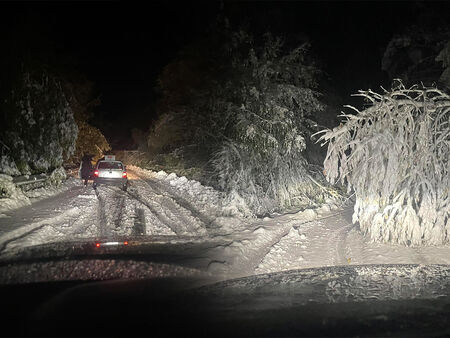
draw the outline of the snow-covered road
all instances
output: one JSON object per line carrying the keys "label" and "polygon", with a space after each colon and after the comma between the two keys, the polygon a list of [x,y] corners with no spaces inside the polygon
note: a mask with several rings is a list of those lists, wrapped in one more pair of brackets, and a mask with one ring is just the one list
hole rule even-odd
{"label": "snow-covered road", "polygon": [[127,192],[112,186],[99,186],[96,191],[90,186],[85,187],[78,182],[59,194],[13,211],[7,212],[0,219],[0,250],[4,253],[35,245],[56,242],[90,241],[123,239],[142,240],[151,245],[152,241],[165,242],[178,241],[202,243],[198,268],[205,269],[219,279],[285,270],[338,265],[406,263],[431,264],[450,264],[450,251],[448,246],[416,248],[387,244],[369,243],[359,231],[358,226],[351,223],[352,207],[340,208],[330,204],[318,209],[258,219],[248,219],[238,214],[230,215],[224,212],[223,200],[220,193],[195,181],[162,172],[157,173],[136,167],[128,166],[129,187]]}

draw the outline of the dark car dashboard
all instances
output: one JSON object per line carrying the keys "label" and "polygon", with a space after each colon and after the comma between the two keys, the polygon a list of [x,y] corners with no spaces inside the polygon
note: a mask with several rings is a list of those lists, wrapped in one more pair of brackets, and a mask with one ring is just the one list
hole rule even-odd
{"label": "dark car dashboard", "polygon": [[141,278],[88,281],[55,281],[4,285],[0,287],[0,295],[2,302],[3,333],[8,336],[198,336],[202,337],[255,336],[360,337],[390,336],[399,337],[448,337],[450,333],[450,267],[443,265],[369,265],[365,266],[342,266],[278,272],[216,282],[212,282],[199,275],[167,274],[151,277]]}

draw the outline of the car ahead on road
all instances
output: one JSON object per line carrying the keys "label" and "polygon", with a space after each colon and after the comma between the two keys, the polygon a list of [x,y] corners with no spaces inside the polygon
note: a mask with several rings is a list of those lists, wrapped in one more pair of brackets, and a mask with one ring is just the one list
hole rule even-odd
{"label": "car ahead on road", "polygon": [[93,185],[94,189],[99,185],[104,184],[109,185],[113,185],[120,186],[126,192],[128,184],[128,179],[127,175],[126,168],[122,162],[115,160],[114,156],[108,155],[103,159],[98,161],[94,169],[93,176]]}

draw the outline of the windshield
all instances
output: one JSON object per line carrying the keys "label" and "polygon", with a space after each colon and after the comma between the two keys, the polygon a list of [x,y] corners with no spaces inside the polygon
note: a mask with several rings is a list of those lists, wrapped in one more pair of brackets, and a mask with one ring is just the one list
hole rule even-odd
{"label": "windshield", "polygon": [[327,278],[339,271],[352,276],[350,280],[369,292],[373,286],[365,279],[370,273],[383,274],[382,264],[398,267],[392,279],[403,277],[395,286],[414,298],[404,271],[432,271],[434,278],[448,270],[432,266],[450,264],[449,132],[450,104],[450,29],[446,24],[450,4],[438,3],[405,6],[394,3],[301,2],[189,2],[171,6],[157,0],[148,8],[109,3],[92,8],[79,4],[64,8],[51,3],[1,4],[4,51],[0,57],[2,75],[0,113],[0,284],[19,285],[33,282],[121,280],[144,279],[165,276],[202,276],[212,283],[236,279],[263,284],[264,277],[276,284],[292,271],[319,271],[328,277],[311,278],[312,283],[327,280],[319,300],[335,301],[322,293],[349,289]]}
{"label": "windshield", "polygon": [[98,169],[118,169],[122,170],[123,168],[123,167],[122,163],[118,162],[102,161],[98,163]]}

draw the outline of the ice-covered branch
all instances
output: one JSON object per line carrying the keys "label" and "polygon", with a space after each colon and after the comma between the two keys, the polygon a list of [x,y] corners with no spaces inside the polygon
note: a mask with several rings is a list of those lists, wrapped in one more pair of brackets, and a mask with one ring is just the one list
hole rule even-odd
{"label": "ice-covered branch", "polygon": [[450,242],[450,206],[448,193],[450,185],[449,173],[450,141],[450,96],[436,88],[421,88],[417,86],[407,89],[401,84],[390,92],[379,94],[372,91],[359,91],[358,95],[371,102],[371,106],[363,110],[348,106],[355,114],[343,114],[348,119],[332,130],[323,130],[317,142],[328,143],[328,150],[324,165],[324,170],[328,180],[332,183],[339,181],[347,184],[349,190],[354,189],[357,197],[353,219],[359,222],[362,230],[369,235],[372,240],[386,242],[394,242],[408,245],[441,244]]}

